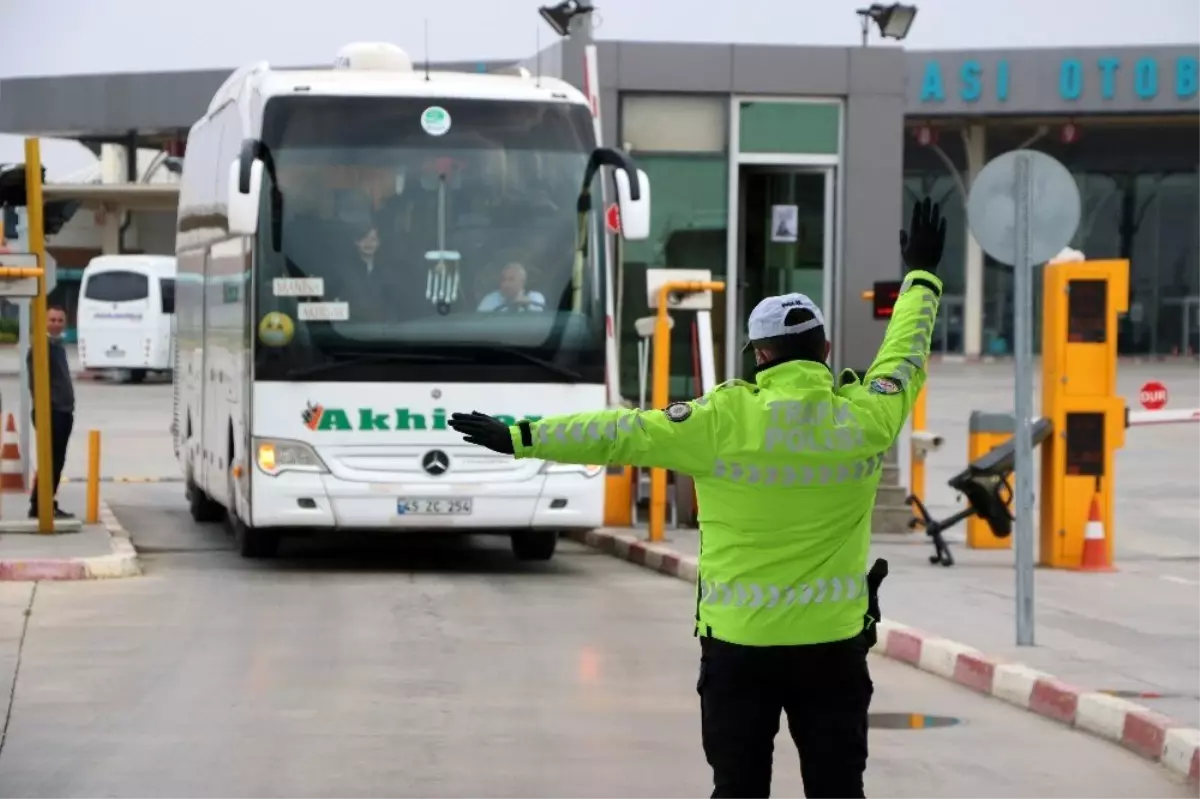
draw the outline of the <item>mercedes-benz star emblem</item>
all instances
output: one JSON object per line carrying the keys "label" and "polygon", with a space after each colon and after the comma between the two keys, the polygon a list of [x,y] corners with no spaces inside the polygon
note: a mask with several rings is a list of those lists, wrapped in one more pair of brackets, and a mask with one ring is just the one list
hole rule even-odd
{"label": "mercedes-benz star emblem", "polygon": [[439,476],[445,473],[449,467],[449,458],[443,451],[437,450],[431,450],[424,455],[421,462],[422,467],[430,476]]}

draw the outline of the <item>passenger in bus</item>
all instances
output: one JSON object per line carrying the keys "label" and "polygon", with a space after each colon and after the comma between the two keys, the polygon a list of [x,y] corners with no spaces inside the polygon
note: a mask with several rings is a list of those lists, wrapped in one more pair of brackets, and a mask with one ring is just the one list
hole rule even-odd
{"label": "passenger in bus", "polygon": [[379,239],[373,218],[370,200],[364,193],[354,190],[335,192],[331,197],[329,216],[315,220],[313,230],[302,238],[306,249],[302,254],[308,276],[324,278],[325,284],[324,300],[329,301],[349,301],[366,293],[360,283],[368,279],[377,259]]}
{"label": "passenger in bus", "polygon": [[484,312],[498,311],[503,312],[545,311],[546,299],[540,292],[526,290],[526,271],[523,265],[517,262],[510,262],[502,269],[498,288],[483,297],[477,311]]}
{"label": "passenger in bus", "polygon": [[335,291],[339,300],[350,303],[350,321],[382,324],[407,320],[431,314],[435,310],[425,297],[427,264],[415,257],[394,234],[389,240],[380,235],[379,223],[371,220],[360,222],[349,236],[353,248],[343,247],[343,255],[336,260],[336,282],[326,292]]}
{"label": "passenger in bus", "polygon": [[355,240],[355,246],[360,266],[365,272],[368,279],[374,274],[376,267],[376,257],[380,245],[380,241],[377,229],[374,223],[370,223],[364,231],[360,227],[361,235]]}
{"label": "passenger in bus", "polygon": [[374,221],[369,219],[356,220],[348,224],[336,257],[332,261],[326,281],[326,295],[328,299],[349,302],[352,319],[363,321],[374,316],[373,310],[384,297],[379,296],[391,287],[384,285],[391,270],[383,267],[379,262],[380,237]]}

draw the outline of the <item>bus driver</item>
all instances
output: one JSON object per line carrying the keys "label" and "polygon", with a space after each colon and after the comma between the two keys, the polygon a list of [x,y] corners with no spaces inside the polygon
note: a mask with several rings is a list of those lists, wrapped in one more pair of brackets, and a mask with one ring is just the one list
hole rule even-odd
{"label": "bus driver", "polygon": [[504,267],[501,273],[499,287],[482,298],[477,310],[481,312],[496,311],[545,311],[546,300],[540,292],[526,290],[526,270],[520,263],[511,262]]}

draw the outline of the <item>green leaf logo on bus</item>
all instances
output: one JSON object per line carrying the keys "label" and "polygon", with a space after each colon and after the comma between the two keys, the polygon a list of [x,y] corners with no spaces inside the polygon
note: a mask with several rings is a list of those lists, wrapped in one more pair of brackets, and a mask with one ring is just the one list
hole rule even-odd
{"label": "green leaf logo on bus", "polygon": [[[450,429],[447,422],[449,412],[442,408],[434,408],[429,412],[415,412],[409,408],[379,409],[370,407],[353,409],[330,407],[309,401],[301,416],[304,425],[313,432],[332,431],[442,431]],[[535,421],[543,417],[535,415],[512,416],[496,414],[495,418],[508,425],[514,424],[521,418]]]}
{"label": "green leaf logo on bus", "polygon": [[425,109],[421,116],[420,123],[427,134],[434,136],[440,136],[445,134],[450,129],[451,121],[449,113],[443,108],[439,106],[432,106]]}

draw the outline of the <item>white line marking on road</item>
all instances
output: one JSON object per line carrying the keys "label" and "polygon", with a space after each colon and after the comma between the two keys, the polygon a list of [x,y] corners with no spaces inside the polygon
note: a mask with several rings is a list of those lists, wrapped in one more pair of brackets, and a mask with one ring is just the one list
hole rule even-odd
{"label": "white line marking on road", "polygon": [[1200,581],[1169,575],[1160,575],[1160,579],[1166,581],[1187,585],[1200,585]]}

